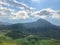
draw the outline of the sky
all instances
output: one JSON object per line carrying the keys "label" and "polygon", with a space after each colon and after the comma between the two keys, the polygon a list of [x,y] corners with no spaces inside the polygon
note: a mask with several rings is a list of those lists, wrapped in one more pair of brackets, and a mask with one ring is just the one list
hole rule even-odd
{"label": "sky", "polygon": [[60,26],[60,0],[0,0],[0,21],[4,22],[15,23],[25,23],[32,22],[36,21],[40,19],[44,19],[52,23],[53,24]]}

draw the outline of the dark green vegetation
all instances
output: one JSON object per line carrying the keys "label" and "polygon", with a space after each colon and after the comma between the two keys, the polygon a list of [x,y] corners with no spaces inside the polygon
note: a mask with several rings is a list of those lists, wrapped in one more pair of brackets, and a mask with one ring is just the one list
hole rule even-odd
{"label": "dark green vegetation", "polygon": [[56,26],[52,24],[45,20],[41,19],[35,22],[27,23],[21,23],[9,25],[4,25],[0,24],[0,45],[60,45],[60,27],[58,26]]}

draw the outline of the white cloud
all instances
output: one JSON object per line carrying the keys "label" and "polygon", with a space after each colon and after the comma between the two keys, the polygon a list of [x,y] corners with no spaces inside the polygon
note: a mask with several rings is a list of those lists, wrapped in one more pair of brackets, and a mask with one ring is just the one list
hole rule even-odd
{"label": "white cloud", "polygon": [[30,0],[33,2],[40,2],[42,0]]}
{"label": "white cloud", "polygon": [[[23,3],[20,3],[15,0],[0,0],[0,17],[6,18],[9,19],[25,19],[29,17],[28,14],[28,12],[30,13],[31,10],[35,8],[30,7]],[[22,9],[24,11],[21,11],[21,10],[17,12],[14,10],[10,8],[4,7],[2,5],[12,6]],[[29,10],[29,11],[28,11],[28,10]]]}
{"label": "white cloud", "polygon": [[14,15],[16,16],[11,18],[13,19],[24,19],[29,18],[29,17],[26,11],[18,11],[20,12],[16,12]]}
{"label": "white cloud", "polygon": [[52,18],[59,19],[60,19],[60,14],[56,14],[52,15]]}
{"label": "white cloud", "polygon": [[35,3],[39,5],[41,3],[46,2],[46,0],[31,0],[32,3]]}
{"label": "white cloud", "polygon": [[8,9],[1,6],[0,7],[0,17],[4,17],[4,18],[9,16],[12,15],[13,12],[14,14],[14,10],[9,9],[11,8]]}
{"label": "white cloud", "polygon": [[9,19],[25,19],[29,17],[28,14],[28,12],[23,10],[24,11],[20,11],[16,12],[13,10],[4,8],[3,6],[1,9],[0,7],[0,17],[3,17]]}
{"label": "white cloud", "polygon": [[58,10],[54,10],[49,8],[40,10],[41,11],[30,12],[30,15],[29,12],[25,10],[21,10],[17,12],[16,12],[13,10],[2,7],[0,7],[0,17],[2,17],[15,20],[16,19],[25,19],[30,18],[31,15],[33,19],[33,17],[40,18],[46,19],[44,18],[48,17],[55,18],[56,19],[60,19],[60,11]]}
{"label": "white cloud", "polygon": [[13,6],[23,9],[28,10],[32,10],[29,8],[32,8],[23,3],[19,2],[15,0],[0,0],[0,4],[8,5],[9,6]]}
{"label": "white cloud", "polygon": [[[54,10],[49,8],[45,9],[41,9],[40,11],[36,11],[34,12],[32,11],[36,9],[31,7],[30,7],[23,3],[20,3],[15,0],[8,1],[10,0],[0,0],[0,18],[1,16],[0,20],[2,17],[5,18],[13,20],[14,20],[18,19],[16,20],[21,19],[27,19],[31,17],[34,19],[34,17],[39,18],[43,18],[44,19],[48,17],[55,18],[56,19],[60,19],[60,10]],[[3,7],[2,5],[14,6],[22,9],[22,10],[16,12],[16,11],[10,8]],[[39,0],[31,0],[34,1],[41,1]],[[13,1],[14,2],[10,2],[12,1]]]}
{"label": "white cloud", "polygon": [[55,10],[48,8],[46,9],[41,9],[43,10],[33,12],[31,15],[36,17],[40,17],[40,19],[42,15],[43,18],[49,17],[53,18],[60,19],[60,11],[59,10]]}

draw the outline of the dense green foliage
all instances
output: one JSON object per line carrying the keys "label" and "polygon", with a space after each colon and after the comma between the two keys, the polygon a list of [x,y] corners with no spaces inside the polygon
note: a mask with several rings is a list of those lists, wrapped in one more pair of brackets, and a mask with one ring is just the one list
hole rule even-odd
{"label": "dense green foliage", "polygon": [[[0,34],[0,45],[60,45],[60,40],[50,38],[44,37],[39,36],[41,35],[33,35],[29,34],[31,35],[26,35],[25,33],[18,31],[16,31],[12,32],[14,31],[10,32],[2,31]],[[8,34],[8,35],[7,36],[7,34]],[[10,36],[10,34],[11,34],[11,35]],[[19,34],[20,34],[20,35],[19,36]],[[25,35],[27,36],[24,36]]]}

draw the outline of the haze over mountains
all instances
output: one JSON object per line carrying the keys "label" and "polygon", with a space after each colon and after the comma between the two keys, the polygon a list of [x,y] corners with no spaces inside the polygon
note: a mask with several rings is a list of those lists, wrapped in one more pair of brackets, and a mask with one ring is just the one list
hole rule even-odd
{"label": "haze over mountains", "polygon": [[8,25],[1,25],[1,22],[0,25],[0,31],[4,30],[9,31],[14,31],[12,32],[17,31],[19,32],[20,31],[25,33],[32,34],[41,35],[41,36],[53,38],[60,39],[60,26],[58,26],[54,25],[47,21],[43,19],[40,19],[35,22],[27,23],[20,23]]}
{"label": "haze over mountains", "polygon": [[11,23],[5,22],[0,21],[0,25],[11,25]]}
{"label": "haze over mountains", "polygon": [[57,26],[51,23],[46,20],[42,19],[40,19],[34,22],[24,23],[18,23],[14,24],[6,22],[0,22],[0,25],[4,25],[10,27],[8,26],[12,27],[10,26],[16,27],[14,26],[18,27],[29,28],[38,28],[39,26],[39,28],[52,27],[52,26],[55,27],[53,26],[58,27],[60,26]]}

